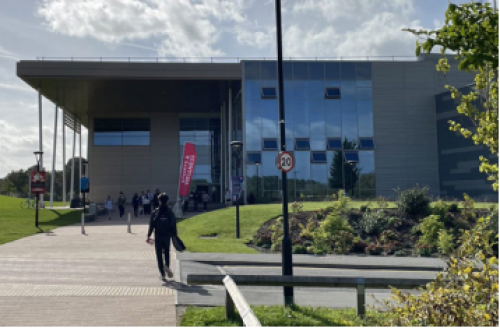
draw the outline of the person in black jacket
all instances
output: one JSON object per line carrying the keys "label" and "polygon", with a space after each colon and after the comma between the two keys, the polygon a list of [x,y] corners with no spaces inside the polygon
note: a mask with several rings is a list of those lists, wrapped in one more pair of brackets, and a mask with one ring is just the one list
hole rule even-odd
{"label": "person in black jacket", "polygon": [[159,197],[160,193],[159,189],[156,189],[156,190],[153,196],[153,210],[154,210],[159,207]]}
{"label": "person in black jacket", "polygon": [[[172,238],[177,235],[176,219],[172,211],[168,206],[169,197],[164,193],[159,195],[160,206],[152,213],[146,242],[151,243],[151,236],[154,229],[155,237],[155,248],[159,271],[161,275],[160,279],[166,282],[165,274],[166,272],[169,278],[173,278],[173,273],[169,266],[169,258],[170,243]],[[165,259],[163,260],[163,254],[164,252]]]}
{"label": "person in black jacket", "polygon": [[132,199],[132,204],[134,211],[134,215],[136,219],[138,215],[138,210],[140,203],[140,199],[137,193],[135,193]]}

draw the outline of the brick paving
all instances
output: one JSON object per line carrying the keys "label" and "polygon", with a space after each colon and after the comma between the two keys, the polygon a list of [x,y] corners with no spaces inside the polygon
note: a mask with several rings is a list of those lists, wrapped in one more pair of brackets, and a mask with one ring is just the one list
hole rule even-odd
{"label": "brick paving", "polygon": [[[102,216],[95,222],[86,224],[86,235],[82,235],[80,225],[75,225],[58,228],[49,233],[42,233],[28,237],[0,246],[0,326],[175,326],[176,318],[174,283],[163,283],[159,279],[153,247],[145,243],[148,219],[144,217],[136,219],[132,218],[132,233],[127,233],[127,220],[119,220],[115,211],[110,222],[107,217]],[[171,267],[175,270],[175,260],[171,258]],[[174,251],[171,257],[175,257]]]}

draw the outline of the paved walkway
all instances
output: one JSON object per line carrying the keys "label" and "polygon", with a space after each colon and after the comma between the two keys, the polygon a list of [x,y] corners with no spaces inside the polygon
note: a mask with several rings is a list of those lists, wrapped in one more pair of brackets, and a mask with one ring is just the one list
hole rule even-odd
{"label": "paved walkway", "polygon": [[[162,283],[159,278],[153,247],[145,243],[148,218],[133,219],[132,234],[127,233],[126,220],[118,220],[116,211],[111,221],[101,215],[96,222],[88,223],[86,227],[86,236],[81,234],[79,224],[56,229],[51,233],[42,233],[6,244],[0,246],[0,326],[176,326],[175,296],[176,282]],[[175,258],[170,261],[175,272]]]}

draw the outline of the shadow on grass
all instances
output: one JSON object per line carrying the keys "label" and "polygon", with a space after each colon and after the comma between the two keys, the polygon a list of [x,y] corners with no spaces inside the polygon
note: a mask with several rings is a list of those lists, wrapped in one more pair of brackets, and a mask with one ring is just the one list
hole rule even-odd
{"label": "shadow on grass", "polygon": [[57,215],[57,217],[51,220],[39,222],[39,226],[53,226],[58,227],[68,225],[79,222],[80,218],[80,211],[65,212],[67,213],[51,210],[50,211]]}

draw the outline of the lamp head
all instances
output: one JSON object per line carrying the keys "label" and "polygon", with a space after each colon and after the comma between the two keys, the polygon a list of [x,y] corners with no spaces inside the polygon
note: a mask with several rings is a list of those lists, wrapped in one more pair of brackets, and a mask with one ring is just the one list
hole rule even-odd
{"label": "lamp head", "polygon": [[230,144],[232,149],[234,150],[238,150],[242,148],[243,144],[243,142],[241,141],[232,141]]}
{"label": "lamp head", "polygon": [[37,164],[39,163],[42,156],[43,156],[43,152],[41,151],[35,151],[34,154],[36,158]]}

